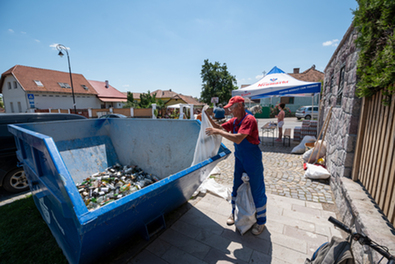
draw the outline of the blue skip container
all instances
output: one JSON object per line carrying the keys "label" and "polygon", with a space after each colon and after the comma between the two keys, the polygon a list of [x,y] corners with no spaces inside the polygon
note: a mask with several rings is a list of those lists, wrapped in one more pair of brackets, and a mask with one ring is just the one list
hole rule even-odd
{"label": "blue skip container", "polygon": [[[222,144],[218,154],[198,164],[191,167],[200,128],[200,122],[193,120],[114,119],[95,119],[33,123],[18,125],[9,125],[9,131],[15,136],[18,159],[22,162],[37,207],[67,259],[71,263],[91,263],[107,253],[111,249],[139,232],[147,239],[159,228],[165,228],[164,214],[169,213],[187,201],[217,163],[226,158],[231,152]],[[76,183],[81,183],[83,179],[95,173],[103,171],[116,163],[123,165],[137,165],[145,171],[158,176],[161,180],[127,196],[92,211],[88,210],[77,189]],[[151,230],[154,225],[155,230]]]}

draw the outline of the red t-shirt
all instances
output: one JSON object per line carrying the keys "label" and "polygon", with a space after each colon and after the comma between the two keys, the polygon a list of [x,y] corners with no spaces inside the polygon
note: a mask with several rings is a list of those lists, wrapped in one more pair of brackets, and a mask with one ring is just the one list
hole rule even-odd
{"label": "red t-shirt", "polygon": [[[226,122],[226,123],[222,124],[222,126],[225,130],[229,132],[229,131],[233,133],[233,128],[235,127],[235,132],[238,133],[243,134],[247,134],[247,135],[246,139],[251,143],[257,145],[260,143],[259,136],[257,121],[256,121],[255,117],[250,114],[247,114],[243,120],[240,126],[238,126],[239,122],[236,117],[233,118]],[[235,126],[232,124],[234,124],[235,121]]]}

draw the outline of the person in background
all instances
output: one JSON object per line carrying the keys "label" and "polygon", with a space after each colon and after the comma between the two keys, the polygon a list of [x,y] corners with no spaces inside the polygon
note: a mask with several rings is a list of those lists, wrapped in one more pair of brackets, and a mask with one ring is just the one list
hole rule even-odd
{"label": "person in background", "polygon": [[275,116],[277,119],[277,124],[279,132],[279,139],[278,137],[275,141],[281,142],[282,140],[282,128],[284,124],[284,121],[285,113],[283,109],[284,109],[285,105],[286,104],[282,103],[279,106],[279,114]]}
{"label": "person in background", "polygon": [[215,108],[213,112],[214,112],[214,119],[218,120],[221,119],[225,118],[225,110],[223,108],[222,104],[219,104],[218,107]]}
{"label": "person in background", "polygon": [[200,109],[197,109],[197,114],[196,119],[202,121],[202,117],[201,116],[202,114]]}
{"label": "person in background", "polygon": [[238,189],[243,182],[241,178],[244,172],[248,174],[252,194],[256,208],[256,217],[257,221],[252,227],[251,232],[255,235],[261,234],[265,228],[266,218],[266,209],[267,197],[265,193],[264,170],[262,160],[262,153],[259,147],[260,142],[257,121],[253,115],[246,113],[243,98],[239,96],[236,96],[231,98],[225,108],[229,108],[234,117],[228,121],[221,125],[217,124],[206,114],[213,128],[206,128],[206,135],[218,134],[231,141],[234,142],[235,150],[234,154],[235,158],[235,162],[232,197],[232,212],[227,221],[227,225],[233,225],[234,221],[235,203]]}

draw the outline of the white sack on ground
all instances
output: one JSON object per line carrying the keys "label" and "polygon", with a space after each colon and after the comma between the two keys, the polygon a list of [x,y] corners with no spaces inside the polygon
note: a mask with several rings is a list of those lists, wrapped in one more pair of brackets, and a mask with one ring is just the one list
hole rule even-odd
{"label": "white sack on ground", "polygon": [[235,215],[234,215],[236,227],[242,235],[249,230],[256,221],[255,212],[256,214],[256,209],[252,195],[251,189],[250,187],[249,178],[246,173],[243,173],[242,179],[244,183],[239,187],[237,191],[237,195],[235,203]]}
{"label": "white sack on ground", "polygon": [[[212,127],[212,126],[205,112],[208,107],[207,104],[203,109],[202,114],[202,118],[200,131],[195,149],[194,158],[191,167],[207,159],[217,155],[219,149],[222,141],[222,137],[218,135],[214,135],[208,136],[206,134],[206,128]],[[203,181],[206,179],[200,179]]]}
{"label": "white sack on ground", "polygon": [[313,136],[305,136],[300,144],[293,148],[293,151],[292,149],[291,153],[296,154],[303,154],[305,151],[305,143],[314,142],[316,141],[316,138]]}
{"label": "white sack on ground", "polygon": [[198,188],[194,193],[192,196],[196,196],[200,193],[205,194],[207,191],[213,194],[223,198],[228,201],[231,201],[231,190],[222,185],[218,183],[212,178],[207,178]]}
{"label": "white sack on ground", "polygon": [[330,172],[321,166],[310,164],[307,163],[307,169],[304,175],[306,177],[312,179],[328,179],[330,176]]}
{"label": "white sack on ground", "polygon": [[[326,143],[324,140],[323,144],[321,139],[315,143],[315,147],[307,151],[303,154],[303,158],[305,162],[312,163],[313,163],[317,160],[325,156],[326,154]],[[321,151],[320,152],[317,159],[316,158],[319,151]],[[322,143],[321,150],[320,149],[320,147],[321,143]],[[310,154],[313,153],[312,155]],[[311,155],[311,160],[310,158]]]}

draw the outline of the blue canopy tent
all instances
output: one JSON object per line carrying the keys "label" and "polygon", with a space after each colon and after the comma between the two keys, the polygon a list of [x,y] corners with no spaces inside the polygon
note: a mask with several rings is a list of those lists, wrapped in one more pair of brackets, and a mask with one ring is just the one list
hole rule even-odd
{"label": "blue canopy tent", "polygon": [[307,82],[298,80],[294,78],[280,69],[275,66],[270,70],[268,74],[255,83],[251,85],[244,88],[232,91],[232,96],[236,96],[236,95],[249,98],[250,99],[257,99],[275,96],[291,96],[299,94],[313,94],[320,93],[321,89],[321,82]]}
{"label": "blue canopy tent", "polygon": [[247,97],[253,99],[258,99],[267,96],[280,95],[278,96],[293,94],[304,94],[319,93],[321,90],[321,82],[306,82],[298,80],[294,78],[280,69],[275,66],[270,72],[258,81],[251,85],[244,88],[232,91],[232,96],[238,95],[243,97]]}

